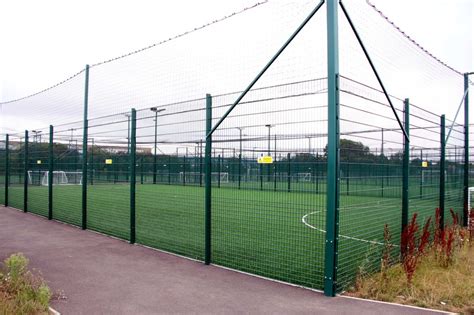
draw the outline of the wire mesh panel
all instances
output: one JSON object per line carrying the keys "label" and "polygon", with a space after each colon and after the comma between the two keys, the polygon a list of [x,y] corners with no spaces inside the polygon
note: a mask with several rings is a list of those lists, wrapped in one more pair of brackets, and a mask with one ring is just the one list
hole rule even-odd
{"label": "wire mesh panel", "polygon": [[[391,263],[398,261],[400,234],[402,226],[402,215],[404,139],[401,129],[404,122],[404,100],[408,99],[410,139],[408,144],[408,219],[417,213],[419,225],[435,213],[435,209],[439,207],[441,142],[440,125],[440,109],[453,110],[445,113],[451,118],[461,97],[462,75],[426,52],[368,1],[354,0],[343,4],[346,12],[341,12],[339,27],[341,76],[340,86],[341,126],[340,140],[341,159],[339,261],[337,287],[341,290],[351,285],[357,275],[378,270],[384,241],[384,224],[388,225],[391,235],[390,242],[395,244],[392,254]],[[452,184],[451,194],[463,193]],[[346,230],[359,236],[348,238]],[[355,144],[347,140],[359,143],[357,148],[346,148]],[[390,95],[382,94],[382,84]],[[350,212],[358,214],[361,219],[350,216]],[[388,97],[395,107],[391,109]],[[369,59],[361,46],[368,52]]]}
{"label": "wire mesh panel", "polygon": [[29,150],[28,154],[29,158],[29,165],[27,174],[28,178],[28,211],[44,216],[48,216],[48,176],[49,154],[49,132],[45,129],[35,129],[30,132]]}
{"label": "wire mesh panel", "polygon": [[417,212],[419,222],[424,222],[430,217],[434,220],[435,209],[439,208],[440,194],[440,167],[441,145],[440,117],[432,112],[428,111],[413,104],[410,105],[410,155],[411,157],[409,179],[410,186],[409,195],[409,219]]}
{"label": "wire mesh panel", "polygon": [[448,224],[456,220],[458,224],[462,222],[464,205],[463,195],[464,179],[464,125],[446,119],[446,135],[448,136],[445,149],[446,151],[446,169],[445,200],[445,208],[450,212],[445,214],[448,216]]}
{"label": "wire mesh panel", "polygon": [[[228,174],[229,180],[219,175],[218,181],[212,180],[212,263],[314,288],[322,288],[325,221],[325,178],[326,164],[325,153],[327,120],[326,93],[326,79],[313,79],[266,87],[264,82],[249,93],[213,135],[212,174]],[[218,120],[239,94],[235,93],[213,97],[212,101],[214,122]]]}
{"label": "wire mesh panel", "polygon": [[[130,236],[130,167],[129,161],[130,149],[130,112],[89,120],[88,137],[89,135],[88,152],[89,158],[87,192],[87,228],[128,240]],[[90,164],[91,159],[95,162]]]}
{"label": "wire mesh panel", "polygon": [[67,124],[56,127],[54,131],[54,145],[53,149],[54,155],[53,188],[53,218],[60,221],[75,225],[80,226],[82,222],[82,194],[81,190],[82,176],[82,157],[81,153],[82,149],[82,136],[83,132],[82,123],[77,123],[73,124]]}
{"label": "wire mesh panel", "polygon": [[10,171],[8,196],[9,202],[9,206],[19,209],[23,209],[24,203],[24,147],[25,149],[24,140],[24,136],[20,134],[16,134],[14,135],[10,135],[10,150],[9,155]]}
{"label": "wire mesh panel", "polygon": [[205,125],[205,98],[189,101],[184,101],[172,104],[159,104],[137,112],[137,150],[139,154],[137,170],[137,191],[136,195],[137,215],[137,242],[150,246],[196,259],[203,260],[204,250],[204,200],[202,147]]}
{"label": "wire mesh panel", "polygon": [[[338,284],[341,288],[351,283],[360,268],[364,268],[364,272],[371,272],[378,268],[380,257],[384,242],[383,235],[383,229],[385,224],[389,225],[394,232],[392,236],[392,242],[399,243],[399,230],[401,225],[402,169],[403,136],[387,102],[380,91],[350,78],[341,77],[340,82],[341,91],[340,100],[341,104],[340,115],[340,202]],[[403,116],[403,103],[400,99],[395,104],[398,115]]]}

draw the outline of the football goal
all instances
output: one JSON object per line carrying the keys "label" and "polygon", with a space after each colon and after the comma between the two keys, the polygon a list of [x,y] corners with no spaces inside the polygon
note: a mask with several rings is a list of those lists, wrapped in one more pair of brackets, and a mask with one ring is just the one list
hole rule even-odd
{"label": "football goal", "polygon": [[[180,172],[179,174],[180,178],[180,182],[193,183],[199,184],[200,182],[204,183],[205,177],[205,173],[193,172]],[[219,182],[219,177],[220,179],[220,183],[229,183],[229,176],[228,172],[212,172],[211,175],[211,183],[215,183]],[[202,179],[200,179],[200,176],[202,176]]]}
{"label": "football goal", "polygon": [[[422,170],[421,178],[421,182],[424,184],[439,184],[440,180],[440,170]],[[448,181],[448,174],[445,170],[445,180]]]}
{"label": "football goal", "polygon": [[[74,171],[53,171],[52,176],[52,185],[82,185],[82,172]],[[49,182],[49,171],[28,171],[28,181],[30,185],[37,185],[48,186]]]}

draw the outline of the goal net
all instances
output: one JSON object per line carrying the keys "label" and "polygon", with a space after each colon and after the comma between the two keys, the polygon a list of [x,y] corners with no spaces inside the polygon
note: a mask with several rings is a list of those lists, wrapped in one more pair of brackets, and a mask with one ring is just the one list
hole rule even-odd
{"label": "goal net", "polygon": [[297,173],[296,175],[298,183],[299,182],[310,182],[311,180],[311,173],[307,173],[307,172],[305,173]]}
{"label": "goal net", "polygon": [[[193,183],[199,184],[200,182],[204,183],[205,177],[205,173],[193,172],[180,172],[179,174],[180,178],[180,182]],[[228,172],[212,172],[211,175],[211,182],[216,183],[218,183],[220,178],[220,183],[228,183],[229,181],[229,176]]]}
{"label": "goal net", "polygon": [[[52,185],[78,185],[82,184],[82,172],[72,171],[53,171],[52,176]],[[43,171],[42,172],[36,171],[28,171],[28,180],[30,185],[37,185],[48,186],[49,182],[49,171]]]}
{"label": "goal net", "polygon": [[[421,178],[421,182],[424,184],[439,184],[440,180],[440,170],[422,170]],[[448,174],[445,170],[445,180],[448,181]]]}

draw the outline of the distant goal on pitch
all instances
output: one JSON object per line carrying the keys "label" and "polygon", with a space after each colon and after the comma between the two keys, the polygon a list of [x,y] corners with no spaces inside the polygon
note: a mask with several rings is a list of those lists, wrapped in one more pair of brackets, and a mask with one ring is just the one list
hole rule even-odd
{"label": "distant goal on pitch", "polygon": [[[193,172],[180,172],[179,174],[180,182],[193,183],[197,184],[203,182],[205,177],[205,173]],[[211,175],[211,182],[214,183],[229,183],[229,173],[227,172],[212,172]]]}
{"label": "distant goal on pitch", "polygon": [[[52,185],[82,185],[82,172],[76,171],[52,171]],[[34,185],[49,186],[49,171],[28,171],[28,182],[30,185]]]}

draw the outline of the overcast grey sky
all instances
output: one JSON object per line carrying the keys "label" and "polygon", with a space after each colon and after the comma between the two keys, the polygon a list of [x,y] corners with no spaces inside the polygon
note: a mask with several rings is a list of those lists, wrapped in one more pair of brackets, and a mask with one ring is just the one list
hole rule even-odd
{"label": "overcast grey sky", "polygon": [[[91,0],[77,1],[47,0],[40,1],[30,0],[18,0],[16,1],[0,1],[0,27],[2,31],[2,48],[0,52],[0,81],[2,85],[0,97],[2,101],[23,96],[42,89],[53,84],[78,71],[87,63],[95,63],[147,45],[189,29],[256,2],[256,0],[237,0],[227,1],[211,0],[193,1],[109,0],[95,1]],[[396,1],[372,0],[378,7],[404,30],[425,47],[441,59],[461,71],[473,71],[474,1],[468,0],[400,0]]]}

